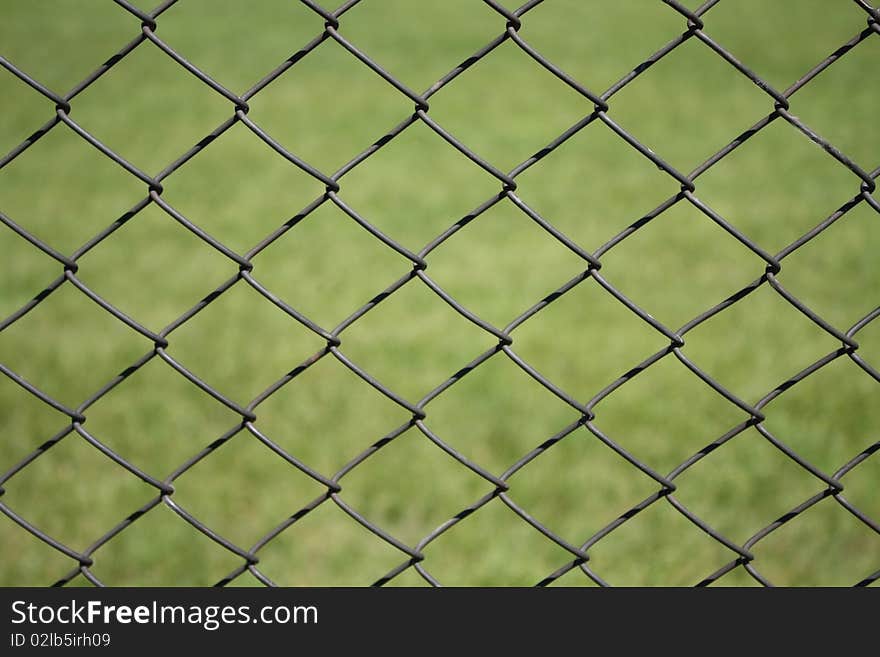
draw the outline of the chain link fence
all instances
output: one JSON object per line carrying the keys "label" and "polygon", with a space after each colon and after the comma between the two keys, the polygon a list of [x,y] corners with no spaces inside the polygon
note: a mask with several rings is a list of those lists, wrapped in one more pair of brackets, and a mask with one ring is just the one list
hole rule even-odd
{"label": "chain link fence", "polygon": [[[784,261],[858,206],[880,213],[875,191],[880,167],[868,171],[793,112],[792,97],[821,75],[832,75],[836,63],[865,42],[880,41],[880,11],[863,0],[853,0],[867,24],[853,26],[853,37],[807,71],[789,87],[779,91],[712,35],[711,11],[721,0],[710,0],[693,9],[676,0],[661,0],[667,9],[678,14],[683,30],[634,68],[606,90],[594,90],[543,55],[521,33],[533,9],[553,1],[530,0],[514,11],[498,0],[483,0],[497,15],[499,34],[423,92],[414,91],[346,35],[346,16],[361,0],[348,0],[332,11],[311,0],[299,1],[323,20],[324,30],[239,96],[184,57],[160,35],[163,15],[177,2],[169,0],[148,12],[125,0],[114,1],[141,25],[128,43],[65,94],[54,90],[2,55],[1,66],[55,106],[50,119],[0,160],[0,169],[27,155],[30,148],[52,132],[70,131],[143,184],[144,195],[130,210],[71,253],[62,252],[2,211],[3,228],[23,238],[20,248],[37,250],[55,263],[58,274],[36,296],[0,322],[0,332],[10,328],[62,289],[76,288],[84,304],[93,304],[153,344],[145,354],[77,405],[66,405],[11,367],[0,362],[1,373],[31,395],[67,417],[67,422],[24,458],[0,465],[0,510],[17,526],[71,560],[69,571],[57,580],[62,585],[82,577],[99,586],[104,582],[92,571],[104,548],[163,505],[240,561],[218,584],[226,585],[248,572],[265,585],[275,585],[260,565],[260,552],[319,507],[336,505],[348,517],[338,522],[358,523],[399,552],[399,566],[373,576],[379,586],[413,571],[433,586],[443,583],[433,572],[428,547],[477,511],[490,504],[503,504],[534,530],[566,552],[569,559],[536,583],[547,586],[573,571],[599,585],[613,584],[592,554],[596,545],[655,505],[667,505],[723,547],[730,558],[703,577],[699,584],[726,583],[729,573],[745,571],[762,586],[774,584],[763,570],[755,549],[774,532],[828,498],[873,533],[880,534],[880,519],[850,502],[844,492],[845,479],[880,449],[880,441],[868,442],[832,471],[818,466],[765,426],[765,407],[836,360],[849,361],[879,383],[880,373],[859,350],[859,333],[880,316],[879,306],[849,326],[835,326],[779,282]],[[414,111],[394,126],[376,126],[374,143],[335,172],[324,171],[271,134],[250,113],[251,100],[302,62],[324,43],[332,41],[411,103]],[[770,124],[785,124],[821,149],[852,176],[852,197],[838,199],[839,209],[780,250],[769,252],[701,197],[699,179],[751,139],[758,140]],[[638,138],[639,126],[616,121],[614,97],[687,42],[698,42],[766,95],[767,113],[693,170],[683,173]],[[123,157],[76,120],[77,97],[138,49],[154,48],[229,104],[228,118],[154,175]],[[615,286],[615,272],[603,265],[603,256],[672,208],[689,204],[764,263],[751,283],[677,327],[666,325]],[[504,44],[511,44],[584,99],[589,112],[540,151],[506,172],[491,162],[432,115],[431,102]],[[588,251],[518,195],[518,178],[590,125],[609,131],[622,149],[631,149],[673,180],[678,191],[595,250]],[[218,239],[171,204],[163,193],[178,171],[237,124],[323,187],[325,191],[245,253]],[[415,251],[382,230],[345,199],[345,177],[354,170],[371,167],[371,158],[416,124],[424,126],[493,178],[498,189],[464,218],[450,217],[451,226]],[[503,326],[487,321],[431,277],[431,254],[460,230],[502,202],[508,203],[581,260],[581,268],[566,282]],[[161,330],[154,330],[108,301],[83,280],[80,259],[103,248],[114,231],[152,205],[227,259],[234,272],[200,301]],[[298,222],[327,204],[335,206],[378,243],[410,261],[396,279],[334,327],[321,324],[260,281],[260,253],[270,245],[294,235]],[[323,347],[246,403],[235,399],[170,354],[175,332],[234,288],[246,285],[322,341]],[[421,286],[492,338],[493,344],[420,399],[409,399],[346,352],[346,332],[381,304],[407,286]],[[224,433],[194,453],[163,478],[142,468],[113,449],[87,422],[91,409],[151,361],[160,362],[240,418]],[[580,398],[517,351],[516,329],[527,322],[538,325],[546,308],[589,280],[663,339],[664,347],[629,368],[587,399]],[[323,472],[261,431],[260,406],[323,359],[334,359],[405,412],[408,419],[382,436],[364,436],[365,449],[336,472]],[[431,429],[431,404],[492,359],[507,359],[569,407],[572,421],[499,473],[458,449],[443,435]],[[709,373],[688,352],[688,333],[761,290],[770,290],[835,340],[838,346],[755,399],[741,398]],[[745,417],[667,473],[656,469],[598,427],[595,407],[661,361],[675,361]],[[239,545],[182,504],[175,495],[175,483],[232,439],[259,441],[279,459],[318,483],[323,492],[272,526],[253,545]],[[394,450],[397,438],[413,431],[488,484],[491,490],[416,542],[403,541],[393,530],[363,513],[346,496],[346,479],[380,450]],[[741,542],[730,538],[679,500],[677,480],[712,452],[752,429],[815,480],[815,493]],[[65,441],[83,441],[152,488],[153,498],[124,518],[101,518],[106,530],[84,549],[72,547],[35,524],[11,499],[18,476]],[[539,457],[571,438],[596,440],[654,482],[654,492],[630,509],[617,509],[600,530],[573,543],[515,501],[516,473],[525,473]],[[880,556],[875,571],[852,583],[865,587],[880,578]],[[602,349],[601,340],[585,335],[585,349]],[[572,33],[559,39],[588,39],[588,35]],[[229,345],[228,358],[235,358],[236,345]],[[877,130],[876,122],[860,129]]]}

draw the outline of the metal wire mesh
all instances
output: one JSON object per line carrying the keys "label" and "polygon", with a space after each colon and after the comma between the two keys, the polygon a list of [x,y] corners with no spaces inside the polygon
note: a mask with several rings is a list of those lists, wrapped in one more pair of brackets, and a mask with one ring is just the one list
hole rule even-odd
{"label": "metal wire mesh", "polygon": [[[848,359],[880,383],[880,372],[860,355],[857,334],[880,316],[880,306],[849,327],[837,328],[779,283],[784,260],[862,203],[880,214],[880,204],[874,195],[880,167],[867,171],[790,111],[790,98],[863,41],[880,38],[880,11],[863,0],[854,0],[868,24],[784,91],[778,91],[711,36],[711,24],[703,18],[721,0],[709,0],[693,11],[676,0],[661,1],[680,16],[685,29],[604,92],[591,90],[546,58],[520,35],[520,27],[541,0],[530,0],[514,12],[495,0],[483,2],[497,12],[501,33],[421,94],[412,90],[344,35],[345,14],[361,0],[349,0],[332,12],[310,0],[299,0],[324,20],[324,30],[239,97],[183,57],[156,33],[162,14],[177,1],[167,0],[149,13],[124,0],[114,2],[140,21],[140,31],[110,59],[65,94],[56,93],[3,56],[0,65],[55,105],[55,116],[0,160],[0,170],[53,130],[70,130],[145,185],[146,195],[127,212],[128,219],[153,204],[234,264],[235,272],[200,302],[156,333],[97,294],[79,277],[80,258],[100,246],[121,225],[115,221],[70,255],[63,254],[0,211],[1,222],[57,263],[61,271],[38,295],[0,323],[0,331],[9,328],[64,286],[71,287],[155,346],[76,407],[67,406],[0,362],[1,373],[70,420],[35,451],[0,475],[0,497],[15,486],[15,476],[63,440],[83,440],[155,489],[155,498],[126,518],[106,520],[117,523],[81,552],[48,534],[0,499],[0,510],[21,527],[73,561],[73,568],[58,582],[62,585],[81,575],[97,586],[103,584],[91,570],[97,551],[160,505],[166,505],[194,528],[242,560],[219,584],[226,585],[248,571],[267,586],[275,583],[260,570],[259,551],[320,505],[334,505],[400,552],[401,564],[375,580],[381,586],[411,568],[433,586],[441,583],[431,572],[425,548],[476,510],[498,499],[529,525],[570,554],[570,560],[538,582],[545,586],[574,570],[605,586],[601,565],[593,567],[590,550],[600,541],[653,504],[667,504],[729,551],[731,560],[698,582],[706,586],[741,568],[762,585],[773,584],[760,570],[753,548],[770,534],[829,496],[872,531],[880,534],[880,522],[850,503],[843,494],[845,477],[880,449],[880,441],[867,445],[832,473],[817,467],[763,426],[768,403],[839,358]],[[375,239],[409,260],[412,267],[336,327],[323,327],[259,282],[259,254],[294,227],[285,223],[244,254],[237,252],[191,221],[163,197],[164,182],[238,122],[288,162],[323,184],[326,190],[296,215],[304,218],[324,204],[333,204]],[[377,141],[333,174],[326,173],[288,149],[249,116],[249,101],[330,39],[415,105],[413,113],[385,132],[377,132]],[[853,193],[833,214],[776,253],[766,251],[699,197],[697,179],[774,122],[786,122],[854,175]],[[613,96],[687,41],[698,40],[767,95],[768,113],[688,174],[677,170],[613,118]],[[156,48],[232,105],[230,117],[153,177],[119,155],[73,119],[76,97],[137,48]],[[603,255],[676,204],[690,204],[763,261],[766,267],[752,283],[676,328],[667,327],[615,287],[613,273],[603,270]],[[517,178],[590,124],[602,125],[617,136],[621,147],[633,149],[675,181],[681,190],[594,252],[588,252],[517,196]],[[592,111],[534,155],[507,172],[490,163],[431,116],[431,99],[507,41],[587,100]],[[497,180],[499,190],[467,216],[414,252],[383,232],[342,199],[343,178],[412,126],[421,123]],[[583,268],[556,291],[535,303],[506,326],[495,326],[468,309],[428,274],[431,253],[465,224],[506,200],[582,260]],[[238,403],[167,353],[175,331],[236,286],[248,286],[325,342],[325,346],[246,404]],[[156,358],[239,416],[240,421],[160,481],[118,454],[84,426],[91,407],[146,364]],[[528,320],[538,320],[545,307],[590,279],[669,343],[583,402],[568,392],[516,352],[515,330]],[[319,472],[282,448],[260,430],[260,405],[321,359],[333,358],[412,416],[334,473]],[[409,285],[421,286],[498,341],[417,402],[390,388],[346,354],[344,333],[390,296]],[[498,475],[455,449],[427,425],[432,402],[492,358],[507,358],[571,408],[573,421]],[[841,344],[753,402],[739,398],[687,356],[686,334],[762,288],[769,288]],[[666,474],[657,472],[595,426],[594,407],[643,372],[671,356],[716,393],[748,417]],[[247,432],[326,490],[247,547],[234,544],[175,500],[175,481],[229,440]],[[565,540],[511,499],[511,477],[575,432],[587,432],[655,482],[657,491],[578,544]],[[489,483],[493,489],[412,546],[369,519],[346,500],[344,479],[380,449],[393,449],[395,438],[414,428],[444,453]],[[676,479],[711,452],[753,427],[776,449],[815,478],[819,491],[740,544],[723,535],[676,498]],[[866,586],[880,578],[880,569],[855,584]]]}

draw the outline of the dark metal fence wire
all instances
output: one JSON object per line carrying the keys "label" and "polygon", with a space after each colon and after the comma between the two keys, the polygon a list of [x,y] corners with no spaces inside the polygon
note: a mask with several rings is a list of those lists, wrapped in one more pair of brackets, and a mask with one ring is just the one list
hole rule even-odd
{"label": "dark metal fence wire", "polygon": [[[880,38],[880,11],[863,0],[852,0],[864,12],[868,25],[782,92],[775,89],[711,37],[702,17],[721,0],[709,0],[693,12],[675,0],[660,0],[680,15],[686,29],[603,93],[590,90],[536,51],[518,32],[528,13],[544,0],[530,0],[513,12],[494,0],[482,0],[497,13],[504,31],[421,94],[409,89],[343,35],[343,16],[361,0],[349,0],[330,12],[312,0],[299,0],[325,20],[323,31],[239,97],[182,57],[156,33],[160,17],[177,0],[167,0],[147,14],[124,0],[113,0],[140,21],[140,33],[64,96],[53,91],[0,55],[1,65],[55,105],[55,114],[41,128],[0,160],[0,170],[52,130],[70,130],[146,185],[146,195],[126,213],[132,217],[152,203],[233,262],[237,272],[157,334],[105,301],[78,278],[78,259],[98,246],[122,224],[116,220],[69,256],[60,253],[0,212],[0,221],[60,265],[61,273],[37,296],[0,323],[2,332],[67,283],[155,345],[150,351],[76,407],[70,409],[0,362],[0,371],[40,400],[69,417],[71,421],[30,455],[0,476],[0,510],[18,525],[73,560],[75,565],[57,584],[62,585],[81,574],[97,586],[103,584],[90,570],[95,552],[158,505],[165,504],[189,524],[241,559],[241,564],[217,584],[225,585],[247,571],[267,585],[275,584],[260,570],[258,552],[295,522],[322,504],[335,504],[351,518],[400,551],[402,562],[375,582],[380,586],[412,567],[431,585],[440,585],[424,562],[424,548],[470,514],[498,497],[524,521],[572,555],[569,561],[537,583],[545,586],[576,568],[600,586],[608,583],[590,566],[591,547],[651,505],[667,503],[731,552],[730,561],[698,583],[705,586],[742,567],[763,586],[773,584],[757,568],[752,548],[773,532],[828,496],[879,535],[880,523],[850,503],[843,494],[843,477],[880,449],[880,441],[867,446],[832,473],[820,470],[764,428],[764,407],[794,385],[841,357],[849,358],[880,383],[880,372],[859,355],[856,334],[880,316],[880,306],[848,328],[836,328],[784,288],[777,279],[783,260],[863,202],[880,214],[880,202],[873,196],[880,167],[866,171],[789,111],[789,98],[863,41]],[[458,222],[415,253],[381,232],[339,198],[342,178],[415,123],[420,121],[497,180],[500,190],[472,211],[471,220],[506,199],[583,260],[584,270],[501,329],[474,314],[441,288],[427,273],[430,254],[466,222]],[[334,204],[377,239],[411,261],[412,268],[333,329],[322,327],[262,286],[254,273],[256,256],[291,228],[280,226],[246,253],[237,253],[187,219],[163,198],[163,181],[236,123],[241,123],[286,160],[325,184],[326,191],[298,213],[304,217],[326,202]],[[248,117],[248,101],[326,41],[331,39],[414,103],[415,111],[334,174],[324,173],[289,150]],[[776,254],[767,253],[698,197],[696,179],[770,124],[780,120],[792,126],[861,180],[858,190],[830,216]],[[612,118],[612,97],[689,39],[698,39],[765,93],[773,109],[687,175],[676,170]],[[155,47],[231,103],[231,116],[157,175],[149,175],[114,152],[71,118],[74,99],[137,47]],[[678,203],[691,204],[763,260],[767,267],[752,283],[674,330],[662,324],[618,291],[602,272],[602,256],[641,227]],[[680,184],[680,191],[591,254],[575,244],[517,196],[517,177],[588,125],[598,121]],[[508,172],[501,171],[451,134],[431,116],[429,99],[506,41],[511,41],[541,66],[588,100],[593,110],[540,151]],[[166,352],[174,332],[235,285],[246,285],[326,341],[326,346],[243,406],[201,380]],[[628,371],[585,402],[577,400],[531,366],[516,352],[513,330],[589,278],[668,340],[668,345]],[[159,481],[120,456],[84,428],[89,408],[146,363],[156,357],[241,417],[241,421]],[[465,318],[498,339],[497,343],[417,402],[405,399],[345,355],[343,333],[385,299],[408,284],[424,285]],[[409,419],[330,476],[317,472],[262,434],[257,423],[259,405],[316,362],[328,356],[337,359],[363,381],[412,414]],[[501,353],[573,409],[574,421],[496,476],[450,447],[424,424],[430,403],[465,375]],[[640,461],[594,426],[593,407],[643,371],[671,355],[727,401],[749,416],[664,476]],[[156,490],[155,498],[120,522],[80,553],[42,531],[4,503],[1,497],[17,473],[74,433]],[[685,334],[766,285],[841,344],[751,404],[737,397],[686,356]],[[325,486],[327,490],[247,548],[234,544],[197,519],[174,499],[174,481],[236,434],[246,430],[291,465]],[[509,497],[510,477],[571,433],[586,430],[656,482],[658,490],[578,545],[570,544],[529,515]],[[491,483],[494,489],[413,545],[408,545],[366,518],[345,501],[343,478],[413,426],[459,463]],[[821,482],[822,489],[740,544],[728,539],[676,499],[676,478],[715,449],[753,426],[777,449]],[[880,578],[879,569],[855,585],[866,586]]]}

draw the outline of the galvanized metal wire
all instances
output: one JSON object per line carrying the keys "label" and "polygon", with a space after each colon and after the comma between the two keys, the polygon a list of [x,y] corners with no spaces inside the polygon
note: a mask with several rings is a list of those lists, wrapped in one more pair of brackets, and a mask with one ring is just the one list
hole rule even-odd
{"label": "galvanized metal wire", "polygon": [[[607,585],[600,566],[592,567],[591,548],[653,504],[667,504],[730,551],[730,561],[698,582],[707,586],[740,567],[762,585],[772,585],[753,552],[756,544],[828,496],[868,528],[880,535],[880,522],[850,503],[844,495],[844,477],[880,449],[880,441],[868,444],[832,473],[817,467],[765,428],[765,406],[837,359],[849,359],[880,383],[880,372],[859,353],[858,333],[880,316],[880,306],[849,327],[836,327],[784,287],[779,278],[784,260],[860,204],[880,213],[880,202],[875,196],[880,167],[868,171],[790,111],[790,100],[797,92],[866,40],[880,38],[880,11],[863,0],[852,0],[864,13],[867,25],[785,90],[777,90],[711,36],[710,10],[721,0],[709,0],[693,11],[675,0],[659,0],[681,16],[683,30],[604,92],[590,89],[542,55],[519,32],[530,11],[544,0],[530,0],[513,12],[495,0],[482,0],[498,14],[499,34],[421,94],[411,89],[345,36],[345,14],[362,0],[348,0],[332,12],[310,0],[299,0],[324,21],[323,30],[239,97],[178,53],[157,31],[163,14],[177,0],[167,0],[148,13],[125,0],[113,0],[135,19],[132,38],[111,58],[66,93],[57,93],[1,55],[0,65],[55,105],[53,116],[0,160],[0,170],[53,130],[70,130],[143,184],[144,196],[126,214],[130,218],[153,204],[230,261],[235,273],[160,331],[154,332],[97,294],[79,277],[80,258],[98,247],[122,224],[114,221],[71,254],[61,253],[0,211],[0,222],[57,263],[58,275],[33,299],[0,322],[1,333],[64,286],[71,287],[153,344],[145,354],[75,407],[67,406],[0,362],[1,373],[70,420],[33,452],[0,475],[0,510],[18,525],[73,561],[70,571],[57,582],[62,585],[81,575],[96,585],[103,584],[92,571],[96,553],[160,504],[168,507],[196,530],[238,557],[241,564],[217,583],[224,586],[248,571],[267,586],[275,583],[260,570],[259,551],[320,505],[332,504],[401,553],[400,565],[375,579],[380,586],[411,568],[432,585],[442,584],[432,573],[424,549],[473,512],[498,498],[534,529],[569,553],[571,559],[537,583],[544,586],[577,569],[598,585]],[[276,153],[323,185],[325,191],[297,213],[304,218],[324,204],[333,204],[385,246],[412,263],[399,277],[335,327],[323,326],[272,292],[259,279],[259,254],[294,227],[284,224],[241,254],[186,217],[163,197],[165,181],[238,122]],[[324,172],[289,149],[249,116],[249,101],[330,39],[414,105],[412,113],[376,137],[376,142],[335,172]],[[838,210],[776,253],[771,253],[745,235],[700,197],[698,179],[775,121],[787,123],[854,175],[853,196],[842,200]],[[766,95],[768,112],[691,172],[678,171],[613,117],[614,96],[687,41],[698,40]],[[153,177],[121,156],[75,120],[76,97],[138,48],[155,48],[230,104],[228,118]],[[691,205],[765,263],[750,284],[676,328],[664,325],[614,286],[614,273],[603,270],[603,256],[651,221],[678,204]],[[601,124],[618,137],[622,148],[632,148],[675,181],[680,190],[592,253],[564,234],[517,195],[517,178],[590,124]],[[514,44],[544,69],[582,96],[592,110],[538,153],[505,172],[464,143],[431,115],[431,99],[507,41]],[[381,231],[340,196],[345,176],[416,123],[421,123],[497,180],[499,190],[459,221],[415,252]],[[506,200],[582,260],[582,269],[549,296],[540,299],[506,326],[495,326],[460,303],[428,274],[431,253],[464,225]],[[177,330],[235,286],[248,286],[325,342],[322,348],[245,405],[235,401],[176,360],[167,350]],[[90,408],[148,362],[158,359],[241,418],[226,432],[182,463],[166,478],[160,481],[114,451],[85,427]],[[517,352],[515,330],[590,278],[668,343],[584,402],[544,375]],[[410,417],[334,473],[320,473],[278,445],[259,428],[259,405],[323,358],[336,359],[368,385],[407,411]],[[419,400],[406,399],[346,354],[344,333],[386,299],[408,285],[423,285],[463,317],[493,337],[497,342]],[[491,358],[507,358],[571,408],[572,421],[498,475],[456,450],[429,426],[430,404]],[[594,410],[600,402],[663,359],[672,357],[721,397],[748,417],[665,474],[650,468],[597,426]],[[769,288],[840,344],[753,402],[739,397],[706,372],[687,354],[687,333],[763,288]],[[15,483],[15,476],[62,441],[82,439],[153,488],[156,496],[125,518],[108,519],[108,530],[84,550],[77,551],[39,528],[1,498]],[[190,512],[175,497],[175,481],[229,440],[245,431],[326,490],[274,527],[252,546],[236,545]],[[655,492],[577,545],[566,540],[521,508],[510,496],[512,476],[575,432],[587,432],[657,483]],[[344,479],[380,449],[393,449],[394,439],[413,428],[455,460],[490,483],[493,490],[412,545],[364,516],[346,499]],[[742,543],[734,542],[678,500],[676,480],[706,455],[753,427],[776,449],[816,479],[817,492]],[[853,585],[867,586],[880,578],[880,559],[877,571]]]}

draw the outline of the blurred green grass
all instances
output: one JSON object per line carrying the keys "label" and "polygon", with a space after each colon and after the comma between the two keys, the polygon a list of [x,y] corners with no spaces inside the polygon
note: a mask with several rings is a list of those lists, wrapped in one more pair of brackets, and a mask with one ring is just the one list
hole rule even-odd
{"label": "blurred green grass", "polygon": [[[411,113],[412,104],[330,39],[252,99],[250,117],[291,150],[328,173],[334,171]],[[777,121],[699,179],[697,195],[764,248],[774,253],[818,223],[857,192],[860,181],[787,124]],[[694,38],[612,98],[610,116],[681,171],[689,171],[773,108],[770,99]],[[675,328],[761,275],[763,262],[694,208],[681,202],[603,256],[603,276],[665,325]],[[230,105],[146,42],[73,101],[73,118],[138,167],[154,175],[228,116]],[[518,178],[520,198],[585,248],[594,250],[678,190],[674,182],[597,121]],[[590,105],[508,42],[431,99],[431,116],[480,154],[505,171],[523,161],[591,110]],[[417,123],[344,178],[340,196],[374,225],[415,251],[498,191],[497,183],[424,126]],[[322,192],[321,185],[279,157],[238,124],[166,180],[163,197],[191,220],[239,253],[251,248]],[[462,229],[429,256],[431,278],[481,317],[501,327],[582,270],[584,263],[505,200]],[[63,253],[71,253],[143,198],[143,185],[60,125],[0,173],[0,210]],[[80,260],[80,280],[150,329],[160,330],[237,271],[237,266],[150,205]],[[328,202],[254,258],[256,280],[323,326],[333,327],[411,267]],[[75,407],[148,350],[149,344],[67,283],[0,335],[0,361],[64,403]],[[169,354],[226,395],[243,405],[322,346],[318,339],[241,282],[170,336]],[[148,473],[161,479],[236,424],[238,418],[156,358],[87,410],[89,432]],[[494,343],[489,335],[469,323],[416,280],[388,298],[343,334],[343,352],[399,394],[414,402]],[[516,352],[567,392],[584,401],[666,342],[590,279],[514,331]],[[429,404],[426,426],[462,453],[497,475],[577,417],[500,353]],[[258,429],[302,461],[329,476],[409,416],[329,356],[258,406]],[[152,489],[73,434],[7,482],[3,502],[48,534],[80,551],[152,498]],[[322,30],[322,20],[298,3],[183,0],[160,17],[158,35],[230,89],[240,94]],[[595,426],[663,475],[746,417],[668,356],[597,405]],[[766,286],[687,335],[686,354],[699,366],[750,404],[837,344]],[[655,484],[582,428],[545,452],[511,479],[511,499],[565,540],[578,544],[657,489]],[[504,20],[478,1],[365,0],[344,16],[341,33],[413,89],[421,91],[504,29]],[[246,548],[323,490],[244,431],[178,478],[174,500],[221,535]],[[410,546],[491,489],[411,428],[342,479],[344,501]],[[604,90],[686,26],[681,17],[659,1],[609,3],[553,0],[527,14],[521,35],[591,89]],[[823,486],[750,428],[679,477],[678,500],[739,544]],[[865,16],[852,3],[815,0],[722,2],[707,15],[707,33],[781,90],[863,28]],[[56,92],[67,91],[139,31],[139,20],[106,2],[58,0],[48,9],[22,0],[2,4],[1,53]],[[767,405],[767,427],[774,435],[829,474],[877,439],[880,416],[876,383],[848,359],[837,360]],[[876,214],[862,204],[786,260],[780,282],[835,326],[846,329],[878,304],[880,232]],[[572,558],[495,499],[425,548],[426,568],[442,582],[455,585],[532,585]],[[284,585],[368,585],[405,558],[328,501],[259,551],[261,571]],[[660,500],[593,547],[591,567],[614,585],[694,584],[735,556]],[[851,584],[877,570],[880,538],[828,498],[756,546],[757,568],[779,585]],[[93,573],[114,585],[212,585],[240,562],[160,504],[96,552]],[[880,57],[880,37],[871,37],[793,97],[791,111],[870,171],[878,165],[877,89],[869,83]],[[0,379],[0,471],[6,471],[65,426],[65,418],[4,377]],[[43,585],[59,579],[74,563],[0,515],[0,585]],[[8,317],[60,273],[58,265],[5,228],[0,231],[0,316]],[[6,153],[53,115],[51,104],[2,69],[0,151]],[[880,518],[880,459],[873,457],[846,476],[847,498],[868,514]],[[880,363],[880,328],[871,325],[858,335],[865,359]],[[393,584],[425,584],[411,569]],[[755,583],[738,570],[719,583]],[[559,585],[589,584],[574,570]],[[236,585],[257,584],[248,573]]]}

